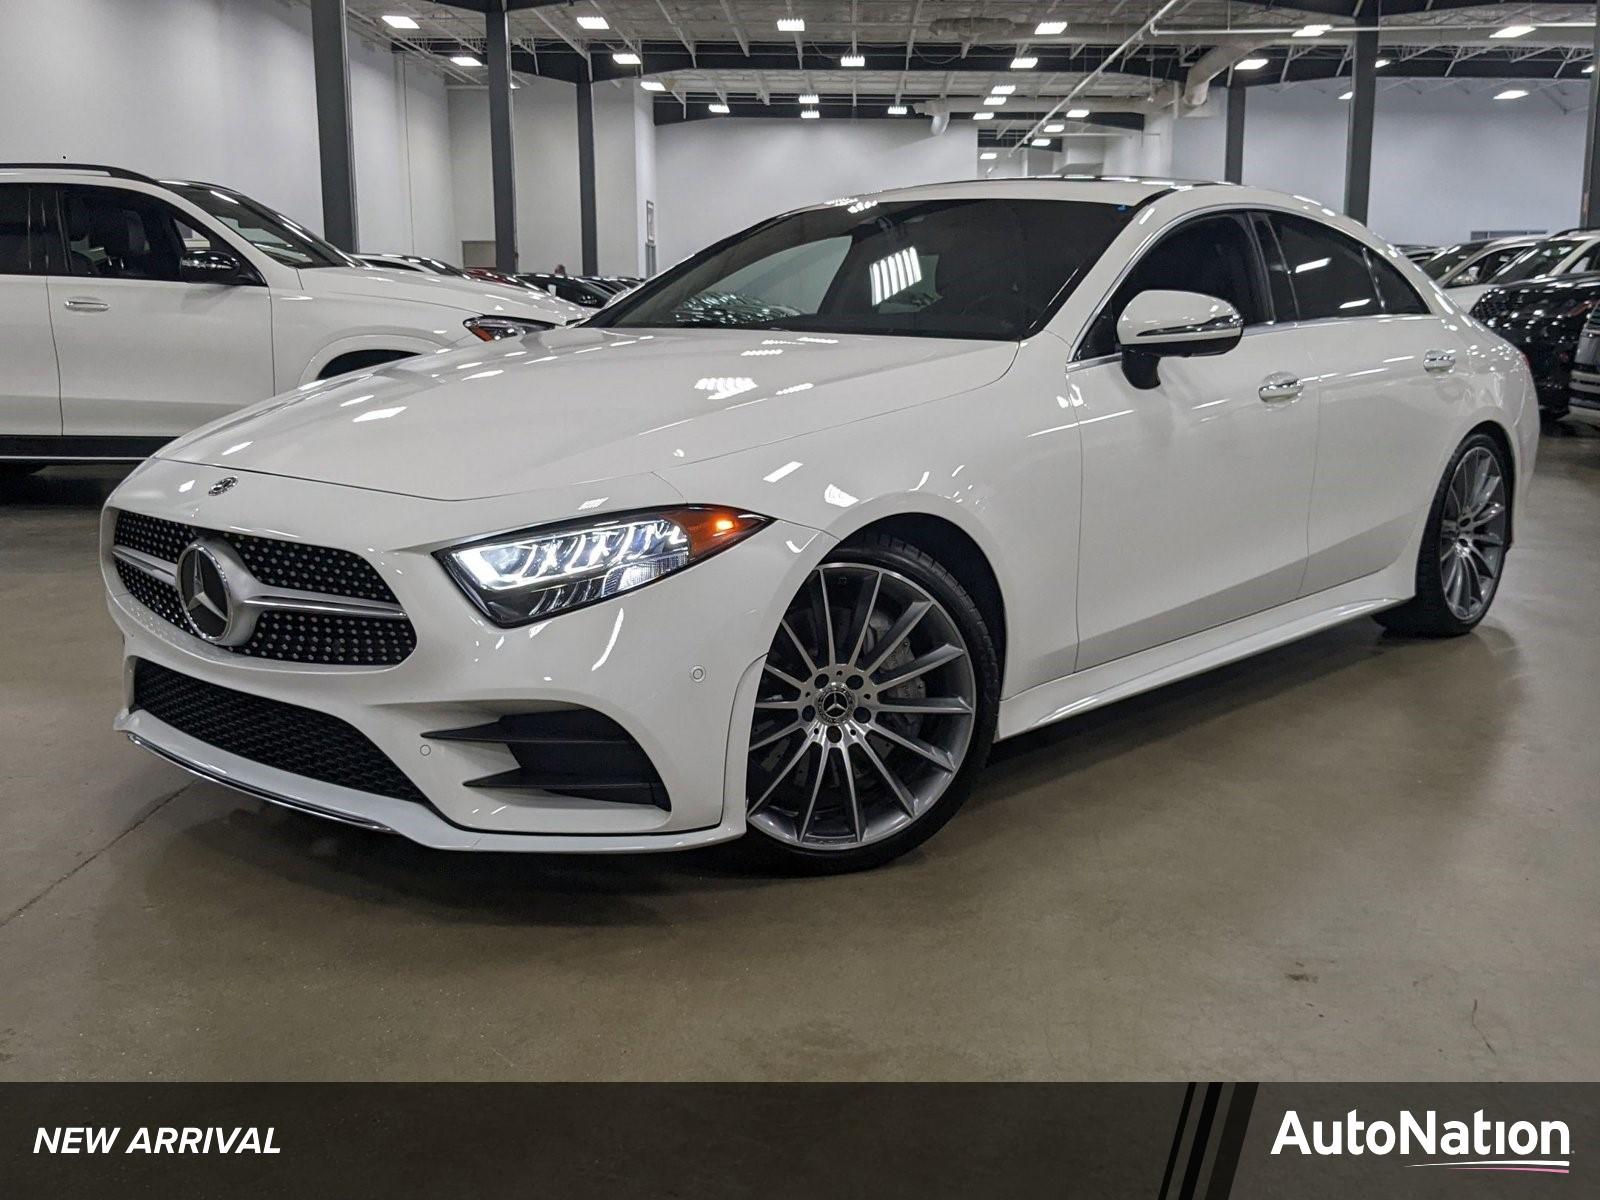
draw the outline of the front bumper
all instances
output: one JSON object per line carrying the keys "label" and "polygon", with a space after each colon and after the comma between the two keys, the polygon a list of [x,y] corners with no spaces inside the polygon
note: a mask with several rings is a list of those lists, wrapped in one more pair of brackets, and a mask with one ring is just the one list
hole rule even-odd
{"label": "front bumper", "polygon": [[[447,503],[241,471],[236,489],[210,500],[202,487],[218,470],[154,459],[120,486],[108,506],[207,528],[351,550],[374,564],[418,631],[416,649],[398,666],[334,667],[248,658],[207,644],[152,612],[127,592],[109,561],[110,516],[103,525],[102,562],[112,615],[124,635],[127,686],[116,726],[142,745],[196,773],[270,801],[448,849],[615,852],[683,848],[737,837],[744,832],[744,759],[760,665],[785,604],[832,542],[812,529],[776,521],[737,547],[640,591],[522,628],[501,629],[488,622],[431,555],[443,545],[576,513],[586,497],[550,495]],[[337,717],[365,735],[426,797],[419,803],[321,782],[210,746],[133,705],[133,663],[142,659],[195,680]],[[517,765],[504,745],[429,739],[428,732],[494,723],[500,717],[560,707],[589,708],[620,724],[650,759],[671,801],[667,808],[540,792],[464,786]],[[609,484],[609,511],[675,501],[654,478]]]}

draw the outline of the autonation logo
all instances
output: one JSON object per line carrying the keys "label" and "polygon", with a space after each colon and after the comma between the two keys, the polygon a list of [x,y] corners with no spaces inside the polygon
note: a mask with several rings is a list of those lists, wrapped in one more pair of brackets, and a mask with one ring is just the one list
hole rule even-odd
{"label": "autonation logo", "polygon": [[1286,1110],[1271,1151],[1274,1156],[1294,1152],[1305,1156],[1420,1155],[1437,1161],[1404,1164],[1412,1168],[1441,1168],[1466,1171],[1498,1171],[1568,1175],[1570,1168],[1570,1131],[1563,1121],[1489,1121],[1482,1110],[1474,1112],[1470,1121],[1440,1120],[1436,1111],[1427,1111],[1420,1117],[1403,1109],[1394,1120],[1364,1121],[1354,1108],[1337,1121],[1312,1120],[1308,1129],[1296,1110]]}

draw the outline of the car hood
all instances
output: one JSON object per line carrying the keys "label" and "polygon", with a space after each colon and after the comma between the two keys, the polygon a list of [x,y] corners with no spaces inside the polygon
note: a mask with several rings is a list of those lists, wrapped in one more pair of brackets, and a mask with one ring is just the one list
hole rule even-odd
{"label": "car hood", "polygon": [[413,358],[303,388],[253,406],[171,443],[159,457],[446,500],[487,497],[654,472],[767,444],[975,388],[1004,375],[1016,355],[1015,343],[737,330],[624,331],[575,328]]}
{"label": "car hood", "polygon": [[544,292],[475,279],[452,277],[380,268],[326,267],[301,272],[302,289],[316,295],[382,299],[446,306],[475,315],[494,314],[566,324],[591,316],[593,312]]}

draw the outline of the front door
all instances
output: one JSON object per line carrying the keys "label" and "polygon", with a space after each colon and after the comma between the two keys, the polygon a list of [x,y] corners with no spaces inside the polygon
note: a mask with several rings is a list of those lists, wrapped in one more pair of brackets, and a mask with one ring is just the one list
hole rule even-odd
{"label": "front door", "polygon": [[158,197],[129,189],[75,185],[59,189],[66,264],[49,277],[50,309],[60,370],[63,431],[70,436],[172,437],[274,392],[271,296],[266,286],[184,281],[184,257],[208,249],[229,249]]}
{"label": "front door", "polygon": [[[1316,391],[1271,386],[1307,379],[1313,371],[1296,335],[1275,325],[1263,270],[1247,220],[1233,213],[1191,220],[1155,244],[1108,300],[1068,376],[1069,396],[1078,410],[1082,435],[1083,500],[1078,584],[1079,670],[1125,656],[1288,602],[1297,596],[1307,553],[1307,520],[1316,452]],[[1215,296],[1233,303],[1247,322],[1240,344],[1221,356],[1162,359],[1158,387],[1142,390],[1128,382],[1115,351],[1114,322],[1127,302],[1146,289],[1175,289]]]}

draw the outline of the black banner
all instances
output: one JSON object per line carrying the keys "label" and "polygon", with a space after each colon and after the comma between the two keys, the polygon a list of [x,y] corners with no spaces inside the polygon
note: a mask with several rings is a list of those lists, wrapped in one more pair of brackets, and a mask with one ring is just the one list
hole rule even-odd
{"label": "black banner", "polygon": [[545,1195],[559,1197],[1131,1197],[1161,1200],[1286,1197],[1536,1197],[1594,1195],[1600,1087],[1585,1085],[1275,1085],[1197,1084],[744,1084],[740,1085],[600,1084],[22,1084],[0,1085],[0,1194],[8,1196],[353,1197]]}

